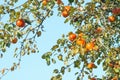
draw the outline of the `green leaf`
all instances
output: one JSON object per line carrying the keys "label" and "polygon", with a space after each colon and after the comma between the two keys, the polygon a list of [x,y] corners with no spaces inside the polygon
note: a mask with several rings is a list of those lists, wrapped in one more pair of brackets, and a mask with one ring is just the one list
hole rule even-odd
{"label": "green leaf", "polygon": [[42,56],[42,59],[45,59],[46,57],[44,53]]}
{"label": "green leaf", "polygon": [[9,47],[10,47],[10,43],[7,43],[6,46]]}
{"label": "green leaf", "polygon": [[65,72],[65,67],[63,67],[65,66],[61,67],[61,73],[64,74]]}
{"label": "green leaf", "polygon": [[84,72],[85,74],[89,74],[89,72],[85,71]]}
{"label": "green leaf", "polygon": [[80,62],[81,61],[78,60],[74,61],[74,67],[75,67],[79,68],[80,66]]}
{"label": "green leaf", "polygon": [[53,73],[58,73],[60,71],[58,69],[54,69]]}
{"label": "green leaf", "polygon": [[80,72],[76,72],[75,75],[76,75]]}
{"label": "green leaf", "polygon": [[100,64],[102,60],[100,58],[97,62],[98,66]]}
{"label": "green leaf", "polygon": [[47,65],[50,65],[50,56],[47,54],[45,54],[45,59],[47,63]]}
{"label": "green leaf", "polygon": [[56,79],[53,75],[50,80],[56,80]]}
{"label": "green leaf", "polygon": [[56,60],[52,58],[52,63],[55,64],[56,62]]}
{"label": "green leaf", "polygon": [[80,79],[79,75],[76,80],[80,80]]}
{"label": "green leaf", "polygon": [[50,61],[47,61],[47,65],[49,66],[50,65]]}
{"label": "green leaf", "polygon": [[1,58],[3,58],[3,54],[1,52],[0,57]]}
{"label": "green leaf", "polygon": [[51,56],[53,54],[51,52],[47,52],[46,54],[47,56]]}
{"label": "green leaf", "polygon": [[62,80],[62,76],[59,74],[56,76],[56,80]]}
{"label": "green leaf", "polygon": [[31,21],[27,19],[24,19],[24,20],[27,24],[31,25]]}
{"label": "green leaf", "polygon": [[64,22],[65,23],[67,23],[69,21],[68,17]]}
{"label": "green leaf", "polygon": [[17,35],[18,38],[20,39],[22,36],[20,32],[18,32]]}
{"label": "green leaf", "polygon": [[71,72],[71,68],[68,68],[68,72]]}
{"label": "green leaf", "polygon": [[6,48],[2,48],[2,52],[6,52]]}
{"label": "green leaf", "polygon": [[25,54],[24,50],[23,52],[22,50],[21,55],[24,56]]}
{"label": "green leaf", "polygon": [[75,1],[73,0],[67,0],[70,2],[68,3],[73,3]]}
{"label": "green leaf", "polygon": [[103,66],[103,71],[107,70],[107,66]]}
{"label": "green leaf", "polygon": [[54,45],[51,49],[52,51],[57,49],[59,46],[58,45]]}
{"label": "green leaf", "polygon": [[61,53],[59,56],[58,54],[58,58],[61,62],[63,59],[63,55]]}
{"label": "green leaf", "polygon": [[115,68],[114,70],[117,74],[118,73],[120,72],[120,69]]}
{"label": "green leaf", "polygon": [[96,64],[94,67],[95,68],[97,68]]}
{"label": "green leaf", "polygon": [[63,41],[60,39],[59,39],[57,40],[57,44],[59,44]]}
{"label": "green leaf", "polygon": [[101,0],[101,2],[105,3],[107,1],[105,0]]}
{"label": "green leaf", "polygon": [[46,52],[46,53],[42,55],[42,59],[51,58],[49,57],[53,54],[50,52]]}

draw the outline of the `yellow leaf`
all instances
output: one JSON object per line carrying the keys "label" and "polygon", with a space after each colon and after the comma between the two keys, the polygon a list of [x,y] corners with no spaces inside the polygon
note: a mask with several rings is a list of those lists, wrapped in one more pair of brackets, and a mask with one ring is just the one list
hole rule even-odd
{"label": "yellow leaf", "polygon": [[2,75],[3,73],[4,75],[5,69],[4,67],[1,71]]}

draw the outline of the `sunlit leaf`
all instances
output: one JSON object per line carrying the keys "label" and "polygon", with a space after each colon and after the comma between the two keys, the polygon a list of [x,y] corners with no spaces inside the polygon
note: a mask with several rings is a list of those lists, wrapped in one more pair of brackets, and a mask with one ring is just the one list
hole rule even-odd
{"label": "sunlit leaf", "polygon": [[59,46],[58,45],[54,45],[51,49],[52,50],[56,50]]}

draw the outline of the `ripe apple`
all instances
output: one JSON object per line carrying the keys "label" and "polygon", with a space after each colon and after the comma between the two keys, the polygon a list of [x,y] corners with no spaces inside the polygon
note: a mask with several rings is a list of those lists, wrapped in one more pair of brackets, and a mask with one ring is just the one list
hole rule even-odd
{"label": "ripe apple", "polygon": [[25,21],[23,19],[19,19],[16,21],[16,25],[19,27],[24,27],[25,25]]}
{"label": "ripe apple", "polygon": [[90,70],[91,69],[95,67],[95,64],[92,62],[90,64],[89,62],[87,66]]}
{"label": "ripe apple", "polygon": [[17,43],[18,39],[17,38],[13,38],[12,41],[13,44]]}
{"label": "ripe apple", "polygon": [[94,46],[95,46],[94,42],[90,42],[86,44],[86,49],[89,51],[93,50]]}
{"label": "ripe apple", "polygon": [[62,16],[66,18],[66,17],[70,16],[69,15],[68,11],[64,10],[63,12],[62,10]]}
{"label": "ripe apple", "polygon": [[113,16],[109,16],[108,19],[110,22],[114,22],[115,21],[115,17]]}
{"label": "ripe apple", "polygon": [[92,77],[94,78],[89,79],[92,80],[96,80],[96,78]]}
{"label": "ripe apple", "polygon": [[72,33],[69,35],[69,40],[72,41],[74,41],[76,38],[77,37],[76,34]]}
{"label": "ripe apple", "polygon": [[80,38],[82,39],[78,39],[76,42],[77,46],[78,45],[84,46],[86,42],[84,38]]}

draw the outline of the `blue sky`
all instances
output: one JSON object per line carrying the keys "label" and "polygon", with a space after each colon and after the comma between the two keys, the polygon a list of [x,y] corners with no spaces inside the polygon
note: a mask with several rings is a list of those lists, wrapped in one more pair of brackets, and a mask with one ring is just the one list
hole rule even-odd
{"label": "blue sky", "polygon": [[[53,65],[53,64],[49,66],[47,66],[45,60],[41,59],[41,55],[46,52],[49,51],[52,46],[53,45],[55,44],[57,39],[60,38],[63,33],[66,34],[70,31],[74,31],[73,27],[68,24],[64,24],[64,19],[63,17],[59,17],[57,16],[57,12],[55,12],[53,16],[49,18],[46,19],[43,24],[45,28],[44,27],[45,32],[42,33],[41,37],[37,38],[37,41],[36,39],[40,52],[38,53],[29,55],[29,56],[27,55],[23,57],[22,58],[20,69],[18,69],[12,72],[9,72],[5,77],[4,76],[2,80],[50,80],[50,78],[53,74],[53,69],[57,68],[59,69],[62,64],[63,63],[58,62],[57,64]],[[14,49],[14,46],[12,46],[7,52],[4,56],[4,58],[0,60],[0,65],[1,63],[0,69],[4,67],[8,67],[16,60],[11,56],[13,53],[12,49]],[[75,80],[74,73],[75,69],[74,71],[74,68],[72,73],[67,73],[63,76],[63,80]],[[100,69],[96,70],[95,69],[95,73],[99,75],[100,77],[103,73],[102,70],[98,70]],[[21,3],[20,1],[19,4]],[[18,44],[17,46],[19,46]],[[85,80],[87,80],[86,78]]]}

